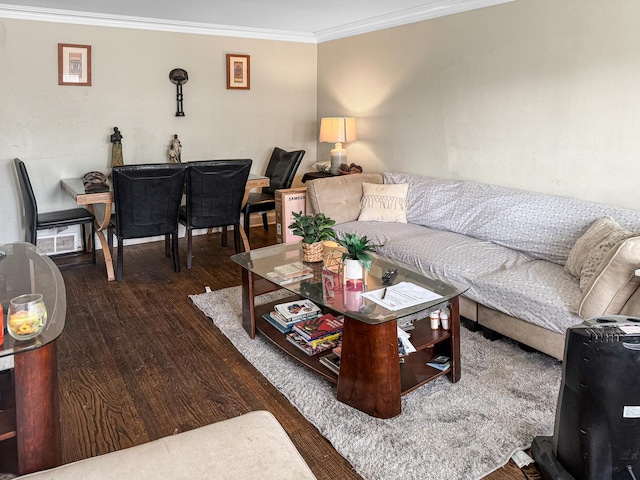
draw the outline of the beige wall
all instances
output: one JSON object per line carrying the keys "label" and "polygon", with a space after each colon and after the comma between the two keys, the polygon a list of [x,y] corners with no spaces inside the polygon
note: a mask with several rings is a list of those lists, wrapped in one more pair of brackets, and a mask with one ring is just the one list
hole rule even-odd
{"label": "beige wall", "polygon": [[[308,171],[315,160],[316,142],[317,46],[309,44],[74,25],[4,19],[0,21],[0,64],[2,68],[0,120],[0,178],[6,179],[0,189],[0,244],[23,239],[13,163],[14,156],[23,159],[27,165],[41,211],[74,207],[73,202],[61,192],[58,180],[108,168],[111,152],[109,137],[115,125],[123,132],[124,163],[167,162],[167,151],[173,134],[178,134],[183,144],[183,161],[219,158],[250,158],[254,160],[253,173],[263,173],[272,147],[307,150],[300,172]],[[90,44],[93,56],[93,87],[57,86],[57,43]],[[225,53],[251,54],[251,91],[226,90]],[[169,70],[177,67],[186,68],[190,80],[184,87],[184,118],[176,118],[176,87],[168,79]]]}
{"label": "beige wall", "polygon": [[[522,0],[318,45],[318,116],[357,115],[360,141],[346,145],[350,162],[361,164],[366,171],[402,171],[431,176],[469,180],[574,197],[640,210],[640,3],[636,0]],[[319,157],[328,156],[329,144],[319,144]]]}

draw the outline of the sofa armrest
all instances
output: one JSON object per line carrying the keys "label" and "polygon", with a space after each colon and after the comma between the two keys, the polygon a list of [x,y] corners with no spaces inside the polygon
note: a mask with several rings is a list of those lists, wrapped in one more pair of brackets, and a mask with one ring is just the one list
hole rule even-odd
{"label": "sofa armrest", "polygon": [[383,184],[383,178],[381,174],[372,173],[370,174],[355,174],[316,179],[310,182],[307,189],[306,204],[307,213],[322,213],[336,221],[337,224],[357,220],[360,213],[360,201],[362,197],[362,183],[370,183]]}

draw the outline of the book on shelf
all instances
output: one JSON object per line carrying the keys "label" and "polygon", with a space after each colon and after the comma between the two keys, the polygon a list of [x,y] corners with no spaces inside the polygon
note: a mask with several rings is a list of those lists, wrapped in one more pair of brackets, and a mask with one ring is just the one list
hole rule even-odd
{"label": "book on shelf", "polygon": [[339,340],[331,340],[322,342],[315,345],[311,345],[302,337],[295,332],[291,332],[286,335],[286,339],[295,346],[309,356],[312,356],[325,351],[330,350],[336,346]]}
{"label": "book on shelf", "polygon": [[334,333],[342,331],[344,324],[344,316],[340,315],[337,317],[329,313],[327,313],[319,317],[302,321],[294,324],[293,330],[306,339],[311,340],[325,336]]}
{"label": "book on shelf", "polygon": [[337,346],[335,346],[332,350],[332,352],[336,354],[339,357],[341,357],[342,342],[341,339]]}
{"label": "book on shelf", "polygon": [[308,345],[316,346],[322,343],[332,341],[336,341],[336,342],[340,340],[342,335],[342,331],[341,330],[337,332],[330,333],[321,337],[315,338],[316,339],[307,340]]}
{"label": "book on shelf", "polygon": [[333,352],[332,352],[327,355],[323,356],[319,358],[319,362],[330,370],[337,375],[339,375],[340,363],[340,356]]}
{"label": "book on shelf", "polygon": [[272,315],[268,314],[263,314],[262,317],[270,324],[279,331],[284,334],[289,333],[292,329],[292,325],[288,325],[284,324],[284,325],[279,321],[275,319]]}
{"label": "book on shelf", "polygon": [[303,263],[299,261],[274,267],[273,271],[277,275],[284,278],[289,278],[298,277],[312,273],[312,268],[308,265],[303,264]]}
{"label": "book on shelf", "polygon": [[282,277],[274,272],[267,272],[267,280],[268,280],[281,286],[301,281],[306,279],[313,278],[314,274],[312,273],[304,274],[299,276],[291,277]]}
{"label": "book on shelf", "polygon": [[446,370],[450,368],[450,357],[443,355],[438,355],[430,360],[427,365],[442,371]]}
{"label": "book on shelf", "polygon": [[287,321],[300,321],[317,317],[321,315],[321,309],[314,303],[307,299],[302,299],[298,300],[275,305],[275,311],[279,313]]}

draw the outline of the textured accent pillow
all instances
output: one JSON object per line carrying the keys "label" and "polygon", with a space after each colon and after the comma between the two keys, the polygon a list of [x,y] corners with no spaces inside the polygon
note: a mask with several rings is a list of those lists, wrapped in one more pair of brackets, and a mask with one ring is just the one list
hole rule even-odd
{"label": "textured accent pillow", "polygon": [[594,224],[602,220],[599,225],[602,227],[603,233],[598,242],[593,244],[589,244],[590,248],[584,260],[580,273],[580,289],[584,292],[590,282],[596,271],[602,263],[605,257],[610,253],[611,249],[622,241],[635,236],[635,234],[625,229],[619,225],[612,218],[604,217],[604,219],[597,220]]}
{"label": "textured accent pillow", "polygon": [[384,184],[362,183],[363,195],[360,204],[361,209],[358,221],[375,221],[407,223],[406,212],[408,183],[400,184]]}
{"label": "textured accent pillow", "polygon": [[[584,234],[577,240],[571,249],[564,267],[565,271],[575,277],[580,278],[581,276],[583,265],[591,253],[604,243],[608,243],[607,238],[613,231],[617,231],[621,228],[613,218],[607,216],[598,219],[594,221]],[[602,255],[602,257],[616,244],[612,243],[605,251]]]}
{"label": "textured accent pillow", "polygon": [[584,291],[579,305],[578,314],[584,319],[605,315],[617,315],[637,289],[640,283],[640,277],[635,275],[635,270],[640,268],[640,236],[634,236],[620,242],[609,251],[594,273]]}

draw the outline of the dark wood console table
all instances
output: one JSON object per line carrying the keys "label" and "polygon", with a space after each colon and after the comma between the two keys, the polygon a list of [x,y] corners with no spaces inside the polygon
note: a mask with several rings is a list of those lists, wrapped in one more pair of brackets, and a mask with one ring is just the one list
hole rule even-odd
{"label": "dark wood console table", "polygon": [[[396,311],[389,310],[370,300],[362,298],[358,310],[349,310],[352,304],[339,292],[327,297],[322,262],[312,264],[315,277],[281,286],[270,282],[266,279],[275,266],[303,260],[300,243],[288,243],[257,249],[232,256],[233,260],[242,266],[243,290],[243,304],[242,325],[253,339],[258,331],[287,354],[337,385],[337,399],[374,417],[391,418],[401,413],[401,396],[443,375],[448,375],[452,382],[457,382],[461,376],[458,296],[469,287],[446,280],[426,276],[408,266],[375,255],[365,291],[372,291],[382,288],[381,277],[387,269],[397,268],[398,274],[393,283],[405,281],[421,286],[442,296],[437,300]],[[345,315],[340,369],[338,376],[319,362],[322,355],[307,356],[286,340],[285,336],[263,318],[262,314],[269,313],[275,304],[306,297],[327,311]],[[411,330],[411,340],[417,351],[403,358],[401,363],[398,351],[397,320],[414,314],[419,318],[427,317],[430,309],[446,301],[451,302],[450,330],[431,330],[428,319],[415,321],[415,330]],[[282,288],[288,290],[294,296],[256,307],[255,296]],[[450,368],[443,371],[428,366],[427,362],[437,355],[447,355],[452,359]]]}
{"label": "dark wood console table", "polygon": [[56,348],[56,341],[64,328],[66,312],[66,296],[64,282],[58,269],[48,256],[29,243],[0,244],[0,250],[7,254],[0,262],[0,301],[5,314],[3,329],[7,322],[6,313],[11,298],[27,293],[39,293],[43,295],[48,315],[47,322],[42,332],[32,340],[17,341],[4,330],[4,341],[0,347],[0,360],[6,369],[0,372],[0,471],[11,471],[20,475],[57,466],[60,459],[60,429]]}

